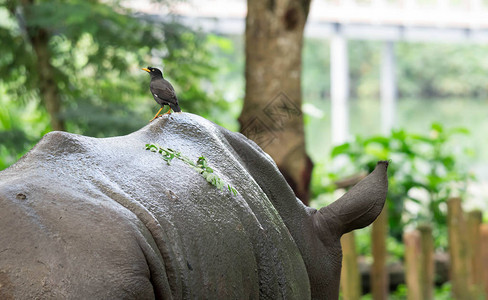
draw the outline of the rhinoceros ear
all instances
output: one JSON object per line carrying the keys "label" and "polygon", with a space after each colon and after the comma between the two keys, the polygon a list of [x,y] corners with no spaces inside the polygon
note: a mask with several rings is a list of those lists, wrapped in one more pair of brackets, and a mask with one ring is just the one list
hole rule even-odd
{"label": "rhinoceros ear", "polygon": [[388,161],[379,161],[373,172],[353,187],[345,194],[340,198],[331,204],[318,210],[322,215],[323,220],[327,220],[327,225],[330,231],[341,235],[356,229],[362,228],[372,223],[381,212],[385,202],[388,186],[387,171]]}

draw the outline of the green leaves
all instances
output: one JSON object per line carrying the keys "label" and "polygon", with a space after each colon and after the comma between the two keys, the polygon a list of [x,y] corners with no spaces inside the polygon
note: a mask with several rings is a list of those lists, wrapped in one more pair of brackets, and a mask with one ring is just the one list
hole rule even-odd
{"label": "green leaves", "polygon": [[349,143],[346,143],[336,146],[332,149],[331,156],[334,157],[335,157],[341,154],[344,154],[349,152],[351,148],[351,146]]}
{"label": "green leaves", "polygon": [[161,154],[161,155],[168,165],[176,158],[184,162],[190,166],[198,172],[209,183],[216,187],[217,189],[222,190],[226,186],[230,193],[232,193],[235,197],[238,193],[237,190],[229,184],[226,185],[224,181],[220,178],[208,164],[207,159],[203,156],[199,157],[196,162],[191,161],[188,157],[184,156],[180,152],[170,148],[165,148],[160,146],[156,144],[146,144],[145,149],[153,152]]}
{"label": "green leaves", "polygon": [[[36,0],[30,1],[0,0],[0,109],[8,106],[9,117],[17,126],[0,125],[0,131],[14,131],[2,134],[0,144],[0,169],[7,167],[30,148],[44,133],[50,130],[49,118],[65,121],[67,131],[94,137],[125,135],[144,126],[158,108],[149,91],[149,75],[139,69],[151,63],[163,68],[164,73],[176,89],[180,104],[185,112],[192,112],[220,123],[237,124],[231,114],[221,112],[236,108],[234,115],[238,114],[239,105],[231,105],[223,98],[222,87],[210,88],[210,82],[215,81],[223,61],[217,59],[213,52],[220,47],[229,47],[228,39],[220,36],[210,36],[179,23],[173,18],[155,18],[151,14],[137,13],[123,5],[120,1],[80,0]],[[60,94],[60,113],[49,114],[41,97],[40,79],[47,71],[42,69],[50,64],[54,76],[49,80],[50,86]],[[33,39],[40,36],[41,31],[50,56],[44,58],[44,63],[40,63],[31,43]],[[160,6],[170,7],[175,0],[158,1]],[[166,156],[167,162],[171,162],[173,153],[169,152]],[[0,123],[6,122],[0,110]],[[29,138],[20,140],[24,136]]]}
{"label": "green leaves", "polygon": [[[50,56],[49,62],[54,69],[55,77],[52,86],[57,88],[61,97],[61,113],[54,116],[66,121],[67,131],[97,137],[101,137],[127,134],[140,128],[153,116],[157,105],[148,90],[149,76],[139,69],[151,61],[163,68],[165,75],[175,87],[183,111],[206,115],[223,116],[221,112],[230,106],[217,91],[208,91],[209,81],[213,80],[218,70],[211,51],[218,41],[225,42],[225,38],[215,36],[211,38],[171,19],[157,19],[142,13],[135,13],[117,1],[50,0],[16,1],[0,0],[0,38],[2,45],[0,52],[0,95],[15,102],[18,107],[25,110],[26,106],[40,103],[39,111],[45,114],[43,101],[39,101],[39,78],[46,72],[38,68],[37,57],[30,43],[30,36],[35,37],[41,29],[46,35]],[[170,5],[172,1],[161,1],[161,5]]]}
{"label": "green leaves", "polygon": [[[445,211],[445,202],[454,190],[463,194],[467,180],[473,177],[460,163],[459,155],[461,146],[453,143],[453,136],[461,134],[468,134],[467,130],[463,128],[445,128],[441,123],[433,123],[425,134],[416,134],[401,130],[395,130],[388,136],[376,136],[365,138],[357,136],[354,141],[337,146],[332,151],[331,157],[336,158],[342,157],[345,162],[345,171],[337,171],[329,176],[333,180],[346,177],[353,172],[359,172],[358,167],[367,167],[368,171],[372,171],[378,160],[392,159],[392,163],[388,169],[389,177],[388,203],[390,227],[394,236],[400,239],[402,231],[404,225],[413,222],[429,221],[434,223],[439,230],[445,230],[446,218]],[[322,187],[320,191],[326,191]]]}

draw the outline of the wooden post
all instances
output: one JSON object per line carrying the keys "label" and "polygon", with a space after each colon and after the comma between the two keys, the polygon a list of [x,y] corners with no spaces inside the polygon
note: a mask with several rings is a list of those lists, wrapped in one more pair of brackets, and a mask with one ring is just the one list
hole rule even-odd
{"label": "wooden post", "polygon": [[448,231],[449,243],[450,265],[450,276],[453,295],[455,299],[471,299],[469,292],[469,272],[470,260],[469,260],[467,243],[468,241],[466,232],[467,228],[461,205],[461,199],[457,197],[451,198],[447,201],[448,207]]}
{"label": "wooden post", "polygon": [[359,268],[358,266],[356,249],[355,236],[354,231],[353,231],[346,234],[341,237],[341,241],[343,256],[342,262],[341,281],[342,299],[347,300],[359,300],[361,295],[361,288]]}
{"label": "wooden post", "polygon": [[483,271],[482,277],[483,279],[483,283],[485,296],[488,296],[488,224],[482,224],[480,227],[480,235],[481,253],[482,259],[480,262],[481,267]]}
{"label": "wooden post", "polygon": [[407,290],[407,300],[429,300],[433,298],[434,274],[434,262],[433,257],[434,247],[432,235],[432,228],[428,225],[420,225],[417,230],[404,233],[403,237],[405,245],[405,263]]}
{"label": "wooden post", "polygon": [[482,260],[481,251],[480,228],[482,220],[482,212],[478,210],[475,210],[468,213],[467,218],[467,225],[468,229],[467,233],[469,250],[471,269],[470,283],[470,287],[471,291],[476,299],[482,298],[483,293],[483,277],[482,273],[483,271],[481,262]]}
{"label": "wooden post", "polygon": [[428,300],[433,299],[434,275],[434,243],[432,233],[432,227],[427,224],[418,225],[418,229],[420,233],[420,242],[421,248],[420,255],[418,260],[420,264],[418,278],[419,278],[421,298],[418,299]]}
{"label": "wooden post", "polygon": [[421,299],[421,289],[419,283],[419,269],[420,261],[419,263],[420,245],[420,232],[416,230],[412,230],[414,231],[405,232],[403,236],[405,247],[405,274],[407,289],[407,300],[416,300]]}
{"label": "wooden post", "polygon": [[386,204],[381,213],[372,225],[372,248],[373,262],[371,270],[371,286],[373,299],[378,300],[388,299],[388,289],[389,285],[388,278],[388,273],[386,267],[386,260],[387,256],[386,245],[386,241],[388,225],[387,214]]}

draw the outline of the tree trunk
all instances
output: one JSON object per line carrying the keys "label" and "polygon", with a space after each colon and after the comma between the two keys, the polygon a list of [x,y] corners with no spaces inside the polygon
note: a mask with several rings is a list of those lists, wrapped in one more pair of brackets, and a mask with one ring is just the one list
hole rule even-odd
{"label": "tree trunk", "polygon": [[[36,55],[38,81],[38,85],[41,99],[50,117],[51,129],[65,131],[65,122],[60,118],[61,104],[61,99],[60,94],[55,77],[55,69],[50,62],[51,58],[51,55],[49,47],[49,33],[44,29],[37,26],[29,26],[28,24],[26,29],[29,40]],[[29,20],[34,0],[22,0],[21,2],[25,15],[26,20]]]}
{"label": "tree trunk", "polygon": [[304,124],[301,109],[301,62],[304,26],[308,15],[311,0],[248,0],[248,14],[246,20],[246,65],[245,69],[246,91],[243,110],[239,118],[242,133],[254,141],[274,159],[282,173],[299,198],[307,204],[309,196],[309,183],[313,165],[305,150]]}

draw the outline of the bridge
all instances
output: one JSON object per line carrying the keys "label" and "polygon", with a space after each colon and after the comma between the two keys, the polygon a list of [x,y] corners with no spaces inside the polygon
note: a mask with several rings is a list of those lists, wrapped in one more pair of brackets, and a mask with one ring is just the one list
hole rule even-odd
{"label": "bridge", "polygon": [[[483,0],[312,0],[310,12],[305,30],[305,37],[330,39],[331,71],[331,100],[332,144],[339,144],[345,142],[349,136],[348,100],[349,96],[348,59],[348,39],[384,41],[382,53],[380,79],[381,88],[382,130],[387,134],[395,125],[395,116],[397,96],[394,44],[396,41],[466,43],[488,43],[488,2]],[[239,35],[244,34],[247,5],[246,0],[190,0],[174,4],[169,10],[145,0],[130,2],[128,6],[145,13],[162,18],[170,13],[187,25],[217,34],[228,34]]]}

